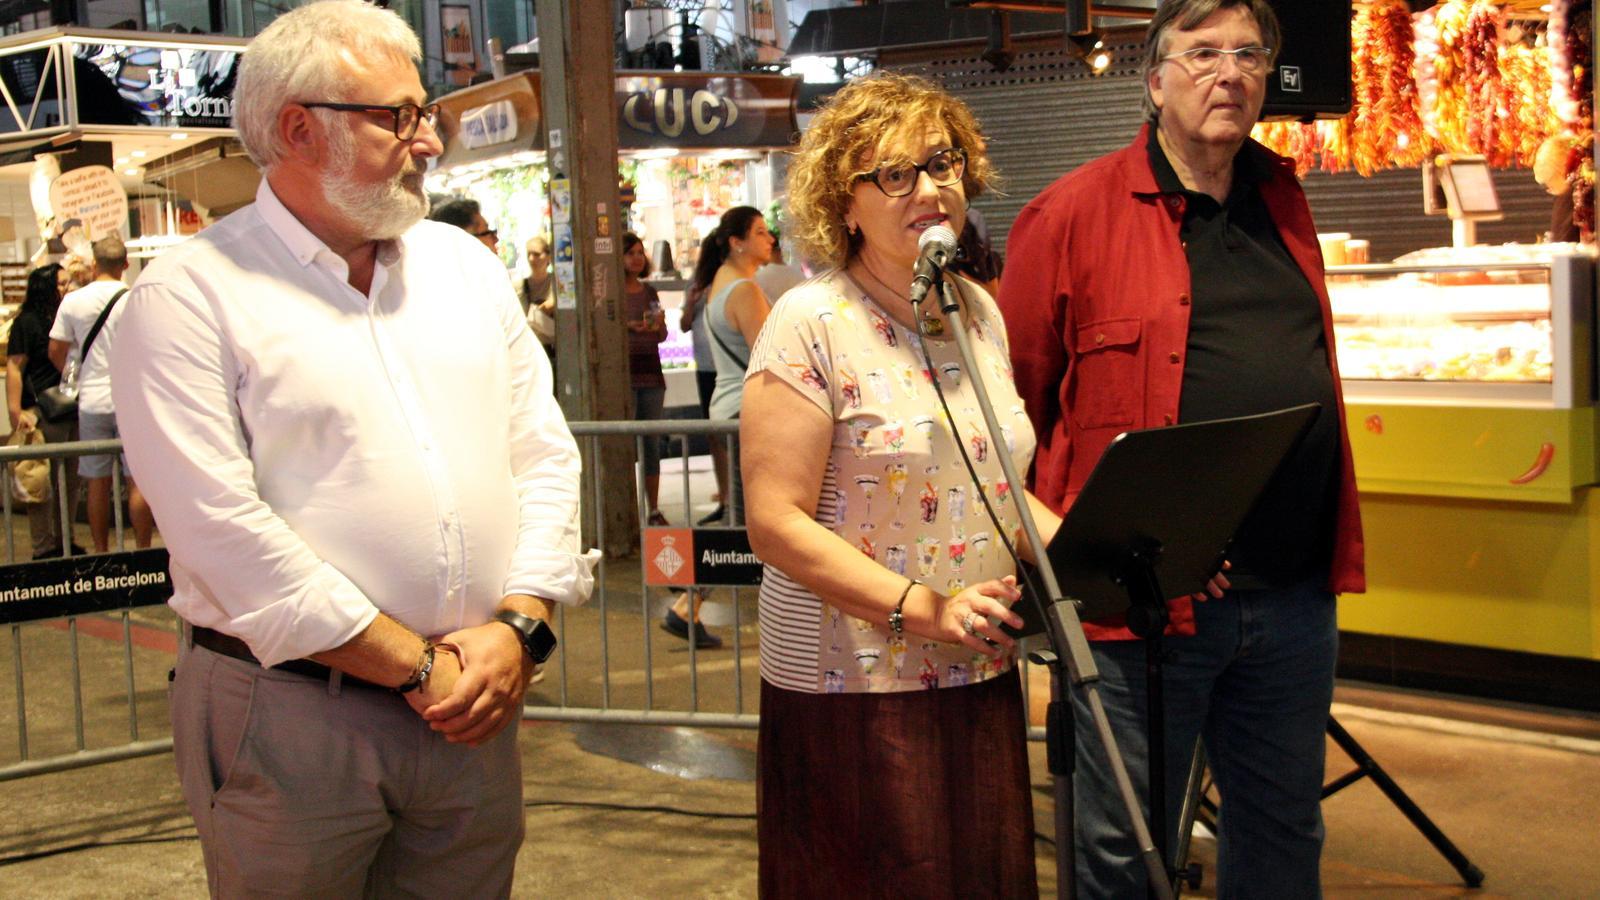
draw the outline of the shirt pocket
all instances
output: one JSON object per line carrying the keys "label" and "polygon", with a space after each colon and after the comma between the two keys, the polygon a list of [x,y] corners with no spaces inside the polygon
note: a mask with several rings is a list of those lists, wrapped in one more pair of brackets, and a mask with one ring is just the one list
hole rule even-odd
{"label": "shirt pocket", "polygon": [[1071,418],[1078,427],[1085,429],[1131,425],[1144,392],[1144,381],[1140,347],[1142,320],[1136,317],[1097,320],[1077,327],[1074,337],[1074,364],[1069,400]]}

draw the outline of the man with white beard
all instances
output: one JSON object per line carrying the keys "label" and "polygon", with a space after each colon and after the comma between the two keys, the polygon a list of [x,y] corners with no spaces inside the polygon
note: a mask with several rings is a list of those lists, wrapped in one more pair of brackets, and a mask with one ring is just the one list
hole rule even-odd
{"label": "man with white beard", "polygon": [[417,73],[419,42],[399,16],[355,0],[323,0],[286,13],[260,34],[245,52],[235,96],[235,126],[265,175],[254,205],[227,217],[150,265],[129,293],[110,364],[120,428],[171,553],[172,605],[187,625],[171,689],[175,760],[215,894],[508,896],[523,823],[517,731],[524,689],[556,642],[547,622],[555,603],[581,603],[591,590],[593,556],[579,549],[579,455],[551,391],[550,371],[497,259],[457,227],[424,221],[423,171],[442,146]]}

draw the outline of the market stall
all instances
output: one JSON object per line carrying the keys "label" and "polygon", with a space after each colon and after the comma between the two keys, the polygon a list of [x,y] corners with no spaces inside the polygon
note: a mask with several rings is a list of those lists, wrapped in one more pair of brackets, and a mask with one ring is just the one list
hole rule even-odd
{"label": "market stall", "polygon": [[72,252],[86,259],[91,241],[118,231],[126,238],[136,275],[139,262],[190,236],[218,216],[252,200],[260,176],[233,136],[231,97],[244,40],[217,36],[137,33],[63,27],[17,35],[0,40],[0,259],[0,341],[21,298],[28,268]]}
{"label": "market stall", "polygon": [[[1592,11],[1579,5],[1451,0],[1414,15],[1402,0],[1379,0],[1357,6],[1353,23],[1355,107],[1342,120],[1261,125],[1257,137],[1309,168],[1370,174],[1419,165],[1424,174],[1415,193],[1394,199],[1454,219],[1455,246],[1415,251],[1385,264],[1367,265],[1361,232],[1324,236],[1337,345],[1366,532],[1369,593],[1343,598],[1340,609],[1348,675],[1584,705],[1600,702],[1596,688],[1551,677],[1560,660],[1600,661],[1600,409],[1596,392]],[[1573,242],[1482,245],[1473,238],[1475,221],[1501,215],[1489,169],[1533,169],[1543,152],[1556,207],[1569,203]]]}
{"label": "market stall", "polygon": [[[623,72],[617,73],[614,110],[618,123],[622,229],[638,234],[652,250],[655,272],[651,279],[668,311],[669,338],[660,346],[668,383],[667,407],[696,406],[691,338],[679,330],[677,314],[703,236],[714,228],[723,210],[743,204],[765,209],[780,186],[781,166],[772,153],[789,145],[796,135],[795,100],[799,79],[772,75],[712,72]],[[528,274],[522,248],[536,234],[555,235],[557,291],[570,290],[571,278],[563,273],[563,261],[571,259],[571,247],[562,247],[560,186],[556,185],[557,204],[552,207],[539,74],[530,70],[467,88],[442,98],[446,147],[426,182],[432,193],[470,197],[480,203],[484,217],[498,232],[501,256],[518,282]]]}

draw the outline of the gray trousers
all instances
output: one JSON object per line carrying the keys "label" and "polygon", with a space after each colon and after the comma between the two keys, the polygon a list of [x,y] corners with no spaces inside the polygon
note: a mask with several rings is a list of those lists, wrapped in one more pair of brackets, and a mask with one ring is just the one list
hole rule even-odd
{"label": "gray trousers", "polygon": [[215,897],[508,897],[515,860],[524,833],[518,727],[509,727],[479,749],[447,743],[393,692],[278,672],[184,643],[171,688],[174,753],[182,790],[199,832],[210,892]]}

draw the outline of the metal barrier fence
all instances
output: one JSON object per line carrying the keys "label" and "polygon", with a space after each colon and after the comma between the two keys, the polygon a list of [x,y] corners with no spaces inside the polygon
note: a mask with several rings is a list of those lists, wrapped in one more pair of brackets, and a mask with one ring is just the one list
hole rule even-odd
{"label": "metal barrier fence", "polygon": [[[9,729],[14,734],[14,758],[0,750],[0,781],[170,751],[172,738],[166,736],[164,688],[177,640],[177,620],[164,605],[164,583],[139,589],[77,592],[70,586],[99,579],[118,584],[166,564],[164,550],[71,556],[72,528],[63,528],[62,559],[20,563],[22,507],[12,500],[8,480],[1,508],[7,566],[0,566],[0,623],[9,629],[9,641],[0,642],[0,672],[9,663],[13,678],[0,681],[0,748]],[[671,593],[644,584],[642,558],[602,558],[593,597],[584,607],[557,610],[560,651],[530,695],[524,717],[560,721],[603,721],[749,728],[758,720],[747,704],[757,678],[749,641],[754,632],[754,591],[739,587],[708,587],[707,609],[729,616],[725,648],[714,653],[662,632],[656,625]],[[696,515],[696,501],[708,500],[712,476],[704,456],[690,456],[691,438],[715,440],[732,452],[737,422],[679,420],[658,422],[572,422],[589,474],[604,441],[629,441],[639,456],[646,440],[675,438],[678,451],[662,460],[662,506],[685,524]],[[120,452],[119,441],[99,441],[0,448],[0,465],[9,480],[11,463],[37,458],[52,461],[53,496],[65,523],[73,520],[63,480],[65,466],[81,456]],[[585,476],[583,501],[593,512],[595,545],[606,545],[603,480]],[[114,503],[113,550],[125,547],[125,528],[120,503]],[[122,497],[121,472],[113,466],[113,497]],[[647,514],[641,477],[638,516],[642,527]],[[695,531],[742,532],[730,524]],[[114,722],[106,715],[112,707],[123,711]]]}
{"label": "metal barrier fence", "polygon": [[[0,671],[11,658],[10,698],[0,677],[0,781],[170,751],[164,689],[178,638],[178,622],[165,605],[165,551],[159,549],[15,564],[15,509],[7,489],[3,512],[8,566],[0,567],[0,625],[9,626],[10,642],[0,642]],[[552,721],[752,728],[759,722],[753,699],[758,693],[756,590],[724,579],[705,585],[684,584],[690,599],[703,594],[706,625],[724,641],[722,649],[708,650],[669,634],[659,626],[663,609],[676,598],[667,588],[646,582],[650,559],[637,549],[632,557],[603,557],[597,567],[595,593],[583,608],[557,607],[558,652],[530,693],[523,717]],[[742,540],[742,523],[692,525],[708,506],[715,481],[707,456],[690,453],[692,442],[707,438],[734,454],[737,421],[667,420],[648,422],[573,422],[587,473],[594,473],[605,442],[630,441],[638,459],[647,440],[675,439],[676,452],[662,454],[661,508],[694,538]],[[68,460],[121,449],[118,441],[99,441],[29,447],[0,447],[0,468],[22,459]],[[583,487],[597,546],[607,546],[604,479],[586,475]],[[643,531],[649,513],[641,468],[636,467],[639,522]],[[62,584],[94,586],[102,579],[109,589],[47,593]],[[7,724],[15,731],[16,758],[4,759]],[[113,547],[123,547],[123,521],[118,508]],[[149,722],[160,722],[161,737],[148,737]],[[12,597],[24,588],[46,593]],[[80,635],[93,637],[84,653]]]}

